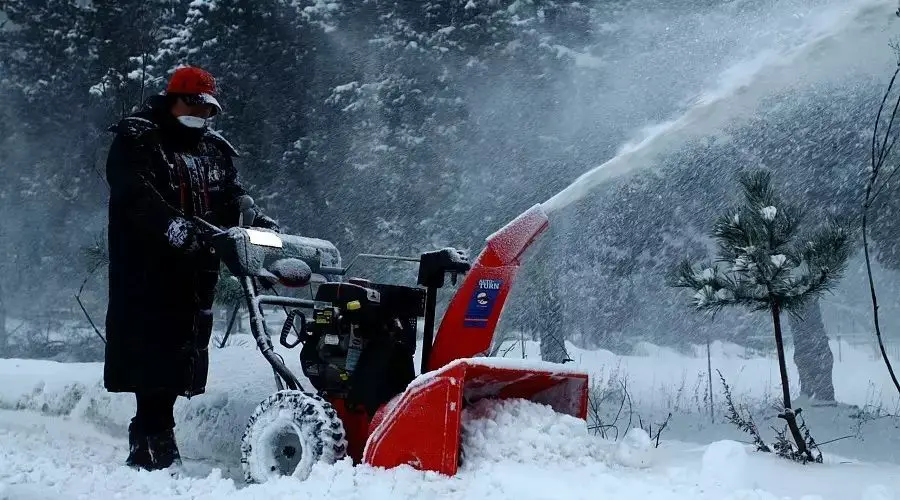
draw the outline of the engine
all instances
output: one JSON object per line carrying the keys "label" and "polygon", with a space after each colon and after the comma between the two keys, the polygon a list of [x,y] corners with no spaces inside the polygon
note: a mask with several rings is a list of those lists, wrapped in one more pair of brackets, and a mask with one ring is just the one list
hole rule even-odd
{"label": "engine", "polygon": [[315,298],[316,303],[300,356],[303,372],[317,390],[326,396],[344,398],[350,406],[361,405],[372,414],[381,405],[404,390],[415,376],[414,360],[418,317],[423,317],[425,310],[425,289],[374,283],[359,279],[352,279],[347,282],[330,282],[319,285]]}

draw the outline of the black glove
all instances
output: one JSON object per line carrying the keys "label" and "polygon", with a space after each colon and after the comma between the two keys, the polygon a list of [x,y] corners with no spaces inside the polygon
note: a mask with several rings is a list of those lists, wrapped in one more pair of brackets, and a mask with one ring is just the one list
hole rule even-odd
{"label": "black glove", "polygon": [[176,217],[170,221],[166,232],[166,236],[170,245],[174,248],[184,251],[189,254],[195,252],[201,248],[201,243],[199,230],[193,222],[181,217]]}

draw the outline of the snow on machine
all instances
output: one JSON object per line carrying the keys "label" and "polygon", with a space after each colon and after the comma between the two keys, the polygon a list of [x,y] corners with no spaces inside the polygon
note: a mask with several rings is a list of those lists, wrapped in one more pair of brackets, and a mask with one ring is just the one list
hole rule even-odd
{"label": "snow on machine", "polygon": [[[352,265],[342,268],[339,251],[329,241],[239,227],[222,230],[198,219],[211,233],[212,248],[240,282],[248,305],[252,333],[263,356],[273,367],[278,391],[260,403],[249,421],[241,442],[242,464],[247,482],[263,482],[283,474],[305,479],[317,462],[333,463],[349,455],[355,463],[387,468],[404,465],[454,476],[460,462],[461,414],[466,405],[485,398],[521,398],[549,405],[557,412],[585,419],[587,410],[588,375],[559,364],[481,357],[490,347],[496,326],[524,252],[549,224],[539,204],[487,239],[486,247],[472,263],[459,251],[448,248],[405,259],[419,263],[417,286],[376,283],[360,278],[344,279]],[[278,341],[286,348],[301,346],[299,357],[302,372],[312,387],[306,387],[274,349],[264,317],[263,306],[283,306],[288,313]],[[319,282],[313,298],[305,299],[261,293],[261,281],[292,287],[307,287],[315,276]],[[437,294],[449,275],[456,285],[457,275],[465,275],[434,335]],[[414,364],[419,319],[424,323],[421,364],[418,376]],[[392,258],[364,253],[363,258]]]}

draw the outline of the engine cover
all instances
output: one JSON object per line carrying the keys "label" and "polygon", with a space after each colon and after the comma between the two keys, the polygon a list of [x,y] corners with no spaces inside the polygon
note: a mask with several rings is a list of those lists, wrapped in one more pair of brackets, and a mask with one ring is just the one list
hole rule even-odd
{"label": "engine cover", "polygon": [[322,304],[331,304],[315,309],[309,335],[300,354],[301,364],[304,374],[318,391],[328,397],[345,398],[350,405],[362,405],[372,413],[382,404],[403,390],[415,376],[413,361],[416,345],[417,320],[424,315],[425,290],[417,288],[370,283],[362,280],[355,280],[351,283],[324,283],[319,286],[315,300]]}

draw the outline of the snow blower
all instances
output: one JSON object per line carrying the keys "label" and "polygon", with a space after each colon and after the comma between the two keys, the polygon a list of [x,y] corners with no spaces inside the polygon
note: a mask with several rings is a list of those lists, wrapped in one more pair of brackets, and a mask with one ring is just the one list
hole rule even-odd
{"label": "snow blower", "polygon": [[[355,462],[385,468],[406,465],[447,475],[456,475],[460,461],[461,415],[466,405],[487,398],[521,398],[549,405],[556,411],[586,420],[588,375],[558,364],[484,357],[491,344],[495,329],[524,252],[548,226],[548,219],[538,204],[493,235],[473,264],[453,247],[425,253],[416,259],[364,254],[356,258],[409,260],[418,263],[417,286],[376,283],[360,278],[344,279],[353,263],[343,268],[339,251],[328,241],[239,227],[223,230],[197,219],[209,231],[213,249],[241,284],[248,308],[252,333],[263,356],[273,368],[277,392],[260,403],[250,418],[241,443],[241,462],[247,482],[262,482],[287,474],[304,480],[317,462],[333,463],[348,456]],[[274,348],[262,306],[284,306],[287,316],[278,341],[287,349],[300,346],[299,362],[310,389],[289,368]],[[449,276],[455,285],[459,275],[465,277],[449,304],[435,337],[436,298]],[[319,283],[311,300],[261,292],[264,286],[278,283],[287,287],[311,287],[313,282]],[[417,376],[414,364],[419,320],[424,322],[420,370]]]}

